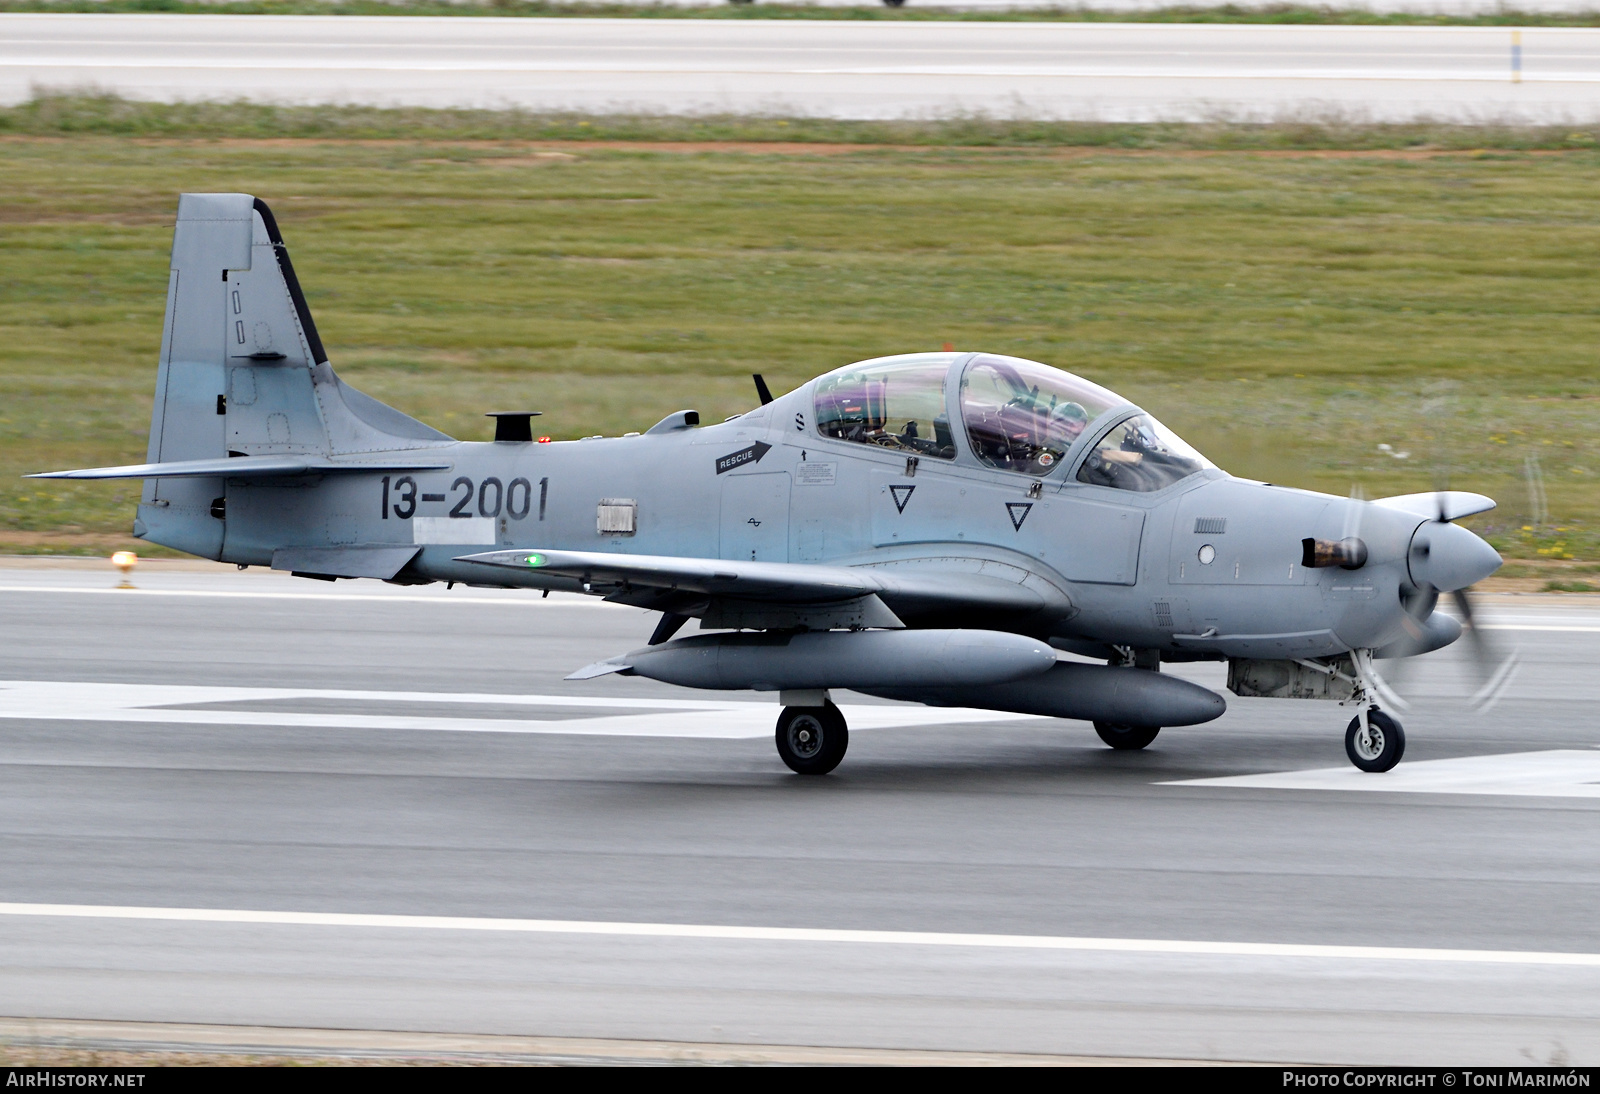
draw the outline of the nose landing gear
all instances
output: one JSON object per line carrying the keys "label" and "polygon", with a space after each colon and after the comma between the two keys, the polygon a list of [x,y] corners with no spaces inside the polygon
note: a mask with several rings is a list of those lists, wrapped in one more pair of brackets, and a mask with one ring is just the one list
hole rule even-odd
{"label": "nose landing gear", "polygon": [[1404,753],[1405,737],[1401,724],[1395,718],[1379,709],[1376,704],[1379,697],[1403,708],[1406,704],[1386,685],[1376,671],[1371,650],[1359,649],[1351,653],[1352,666],[1355,670],[1354,693],[1350,701],[1358,705],[1358,714],[1347,726],[1345,737],[1346,753],[1352,764],[1364,772],[1377,773],[1389,771],[1399,763]]}
{"label": "nose landing gear", "polygon": [[1364,710],[1350,721],[1345,734],[1345,748],[1350,761],[1362,771],[1376,773],[1389,771],[1401,761],[1405,747],[1405,737],[1401,724],[1391,716],[1375,707],[1371,707]]}

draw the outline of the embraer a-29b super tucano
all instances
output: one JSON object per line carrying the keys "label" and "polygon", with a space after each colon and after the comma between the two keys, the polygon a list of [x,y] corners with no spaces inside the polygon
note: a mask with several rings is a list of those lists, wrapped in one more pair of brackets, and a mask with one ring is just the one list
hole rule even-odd
{"label": "embraer a-29b super tucano", "polygon": [[[202,557],[320,577],[575,591],[663,613],[648,645],[573,673],[577,679],[618,672],[690,687],[780,692],[777,751],[795,772],[825,774],[843,759],[848,730],[829,690],[850,689],[891,699],[1089,720],[1111,748],[1142,749],[1166,726],[1201,724],[1225,712],[1220,694],[1159,671],[1161,662],[1224,660],[1236,695],[1333,700],[1355,707],[1345,746],[1358,768],[1381,772],[1400,760],[1404,738],[1373,660],[1429,652],[1461,637],[1462,624],[1434,607],[1450,591],[1470,625],[1466,588],[1501,565],[1495,550],[1452,520],[1493,508],[1488,497],[1449,491],[1364,502],[1229,477],[1140,408],[1106,389],[1037,362],[983,353],[917,353],[848,364],[773,400],[758,376],[759,408],[703,428],[695,410],[677,411],[641,434],[555,443],[534,442],[529,413],[499,413],[495,442],[462,443],[343,384],[330,366],[271,211],[248,194],[184,194],[179,203],[147,464],[54,473],[43,478],[144,478],[134,535]],[[706,633],[674,638],[690,618]],[[1058,659],[1058,649],[1103,663]]]}

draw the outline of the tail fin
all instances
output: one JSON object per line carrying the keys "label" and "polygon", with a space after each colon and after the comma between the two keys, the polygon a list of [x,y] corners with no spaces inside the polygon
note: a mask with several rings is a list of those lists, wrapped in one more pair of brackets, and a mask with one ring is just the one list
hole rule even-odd
{"label": "tail fin", "polygon": [[[180,199],[173,246],[166,313],[147,460],[150,464],[239,456],[322,456],[393,452],[449,444],[453,439],[343,384],[332,370],[273,215],[264,202],[245,194],[183,194]],[[159,478],[146,481],[134,534],[203,557],[219,558],[222,551],[226,507],[224,478]]]}

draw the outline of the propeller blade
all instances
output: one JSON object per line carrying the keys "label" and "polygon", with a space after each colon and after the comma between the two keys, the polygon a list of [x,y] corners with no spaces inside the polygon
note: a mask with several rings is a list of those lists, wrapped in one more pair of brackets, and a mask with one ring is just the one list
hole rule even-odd
{"label": "propeller blade", "polygon": [[1350,503],[1345,509],[1341,541],[1359,537],[1366,501],[1364,489],[1358,482],[1351,486]]}
{"label": "propeller blade", "polygon": [[1433,519],[1440,523],[1450,523],[1448,500],[1449,482],[1448,466],[1437,468],[1434,475],[1435,489],[1435,515]]}
{"label": "propeller blade", "polygon": [[1475,621],[1472,599],[1465,588],[1451,594],[1469,643],[1475,674],[1481,683],[1471,700],[1473,706],[1482,713],[1492,709],[1503,695],[1519,667],[1519,659],[1514,648],[1503,656],[1497,655],[1483,630]]}

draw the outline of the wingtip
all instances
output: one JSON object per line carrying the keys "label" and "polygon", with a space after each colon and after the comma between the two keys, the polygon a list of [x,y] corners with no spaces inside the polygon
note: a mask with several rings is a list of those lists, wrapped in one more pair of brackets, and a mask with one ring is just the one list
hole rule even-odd
{"label": "wingtip", "polygon": [[631,671],[632,666],[626,662],[615,660],[608,660],[594,663],[579,669],[568,675],[564,679],[570,681],[592,679],[601,676],[616,673]]}

